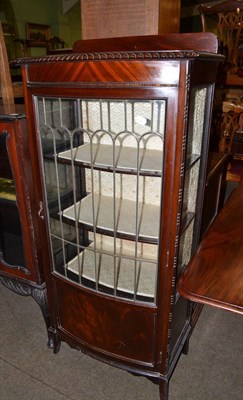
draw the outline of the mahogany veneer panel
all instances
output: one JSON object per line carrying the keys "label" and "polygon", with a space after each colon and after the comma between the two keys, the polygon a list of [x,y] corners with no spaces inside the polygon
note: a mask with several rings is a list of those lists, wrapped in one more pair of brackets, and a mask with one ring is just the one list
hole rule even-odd
{"label": "mahogany veneer panel", "polygon": [[243,188],[242,186],[234,191],[226,204],[219,214],[203,239],[197,251],[184,272],[178,281],[177,288],[181,295],[191,300],[243,314]]}
{"label": "mahogany veneer panel", "polygon": [[115,357],[120,357],[133,361],[138,360],[143,363],[152,364],[154,360],[153,341],[156,313],[154,308],[140,307],[139,311],[136,305],[122,303],[103,296],[97,297],[93,292],[80,292],[79,288],[73,286],[71,292],[68,285],[59,279],[55,279],[55,286],[58,300],[59,312],[59,327],[73,336],[84,345],[88,344],[95,350],[100,350],[108,355]]}

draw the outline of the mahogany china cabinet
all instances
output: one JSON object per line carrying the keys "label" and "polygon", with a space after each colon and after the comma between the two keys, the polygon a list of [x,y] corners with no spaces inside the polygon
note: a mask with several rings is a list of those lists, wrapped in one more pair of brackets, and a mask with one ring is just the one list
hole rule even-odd
{"label": "mahogany china cabinet", "polygon": [[50,312],[50,332],[56,353],[62,341],[108,363],[155,380],[160,384],[160,399],[168,399],[168,381],[182,351],[186,349],[191,329],[193,306],[176,292],[176,280],[198,246],[205,181],[208,142],[214,85],[218,64],[221,59],[217,54],[217,40],[213,34],[173,34],[168,35],[80,41],[73,46],[78,53],[19,59],[14,62],[22,67],[27,115],[30,159],[34,182],[34,195],[38,210],[41,256],[45,274]]}
{"label": "mahogany china cabinet", "polygon": [[[36,211],[33,186],[26,121],[25,115],[12,115],[0,115],[0,282],[9,289],[23,296],[32,296],[41,308],[47,327],[50,327],[46,288],[41,260],[41,249],[39,245],[38,232],[38,217]],[[51,340],[48,345],[51,346]]]}

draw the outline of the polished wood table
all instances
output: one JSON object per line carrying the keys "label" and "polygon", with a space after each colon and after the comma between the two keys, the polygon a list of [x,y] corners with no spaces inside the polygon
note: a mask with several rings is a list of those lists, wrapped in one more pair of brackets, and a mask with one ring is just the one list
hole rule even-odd
{"label": "polished wood table", "polygon": [[193,301],[210,305],[237,313],[243,314],[243,184],[234,190],[227,202],[208,230],[201,242],[198,249],[178,281],[177,288],[181,295]]}

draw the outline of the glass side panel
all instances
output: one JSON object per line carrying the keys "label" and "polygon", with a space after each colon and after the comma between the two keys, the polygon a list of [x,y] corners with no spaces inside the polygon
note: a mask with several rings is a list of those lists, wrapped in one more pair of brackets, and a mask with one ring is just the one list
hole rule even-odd
{"label": "glass side panel", "polygon": [[53,263],[53,270],[70,280],[96,291],[106,293],[112,296],[145,302],[155,302],[158,270],[158,250],[163,167],[165,108],[166,104],[165,100],[110,100],[45,98],[37,97],[35,101],[37,113],[37,125],[40,136],[44,166],[46,194],[49,212],[49,227],[52,247]]}
{"label": "glass side panel", "polygon": [[188,263],[191,257],[193,245],[197,200],[198,202],[198,192],[201,162],[202,145],[204,130],[206,111],[208,88],[206,87],[194,87],[191,92],[189,108],[188,131],[186,146],[186,162],[184,182],[184,188],[182,206],[182,220],[186,221],[190,221],[181,233],[179,244],[178,266],[177,273],[178,275]]}
{"label": "glass side panel", "polygon": [[184,184],[183,206],[183,217],[188,213],[195,213],[197,197],[197,192],[199,175],[200,163],[200,157],[197,162],[193,164],[190,168],[185,171]]}
{"label": "glass side panel", "polygon": [[194,87],[191,91],[191,95],[189,109],[188,131],[187,142],[187,158],[193,155],[201,155],[201,151],[203,132],[205,120],[206,101],[208,90],[208,88],[204,87]]}
{"label": "glass side panel", "polygon": [[189,263],[191,256],[193,233],[194,223],[195,219],[192,219],[192,220],[180,237],[179,253],[178,258],[178,267],[177,274],[179,275],[187,264]]}

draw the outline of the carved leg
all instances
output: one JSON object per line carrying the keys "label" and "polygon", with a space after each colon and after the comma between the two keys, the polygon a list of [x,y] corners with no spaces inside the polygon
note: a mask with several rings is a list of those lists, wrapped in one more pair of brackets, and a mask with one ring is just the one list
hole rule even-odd
{"label": "carved leg", "polygon": [[61,343],[61,341],[59,336],[56,331],[52,328],[49,328],[48,331],[48,336],[51,342],[52,346],[51,348],[53,349],[54,354],[58,353],[60,349]]}
{"label": "carved leg", "polygon": [[35,301],[36,301],[40,308],[46,325],[48,336],[48,340],[47,344],[48,348],[53,349],[54,349],[54,345],[53,336],[50,332],[49,330],[50,326],[50,318],[48,304],[46,288],[44,284],[43,287],[39,288],[35,287],[36,288],[32,288],[31,295]]}
{"label": "carved leg", "polygon": [[[0,282],[6,287],[10,290],[20,295],[25,296],[32,296],[39,306],[42,312],[47,329],[48,337],[48,348],[54,349],[53,335],[49,332],[50,324],[50,318],[48,305],[46,289],[45,283],[40,286],[32,286],[15,279],[11,279],[4,276],[0,276]],[[58,350],[61,347],[59,346]]]}
{"label": "carved leg", "polygon": [[169,388],[169,382],[165,380],[161,380],[159,386],[160,400],[168,400]]}

